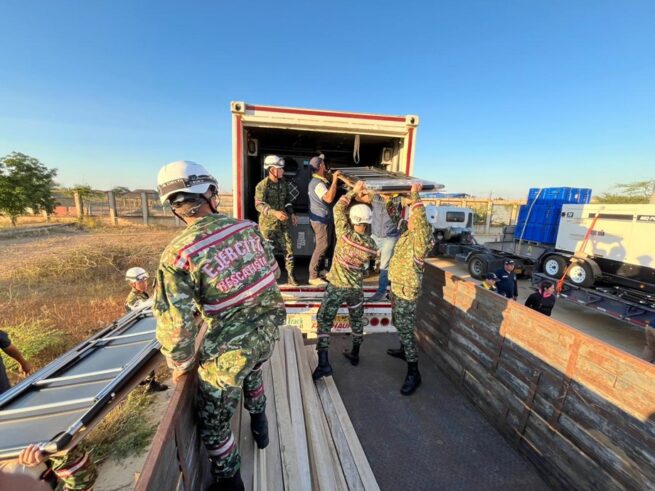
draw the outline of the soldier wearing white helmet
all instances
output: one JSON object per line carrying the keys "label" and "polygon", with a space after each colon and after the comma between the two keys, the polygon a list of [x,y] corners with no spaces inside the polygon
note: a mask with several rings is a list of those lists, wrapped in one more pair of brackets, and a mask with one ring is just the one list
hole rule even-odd
{"label": "soldier wearing white helmet", "polygon": [[[149,300],[148,287],[148,282],[149,276],[146,270],[140,267],[132,267],[127,270],[125,274],[125,278],[131,289],[124,306],[126,312],[130,312],[141,307]],[[154,369],[148,375],[144,381],[139,385],[145,385],[148,392],[156,392],[168,390],[168,386],[156,381]]]}
{"label": "soldier wearing white helmet", "polygon": [[329,338],[333,322],[340,307],[344,302],[348,305],[352,335],[352,349],[343,353],[353,365],[358,365],[360,346],[363,340],[363,275],[365,264],[377,255],[375,243],[367,230],[371,222],[371,210],[368,205],[361,203],[352,206],[347,215],[346,211],[353,198],[370,203],[370,197],[364,187],[364,181],[359,181],[350,192],[339,199],[334,209],[335,224],[337,240],[331,269],[327,276],[329,284],[317,315],[318,331],[318,342],[317,347],[319,363],[313,374],[314,379],[332,375],[332,368],[328,360]]}
{"label": "soldier wearing white helmet", "polygon": [[255,187],[255,206],[259,214],[259,224],[261,232],[266,240],[270,242],[272,246],[283,250],[285,255],[285,265],[288,277],[287,282],[292,285],[298,285],[294,275],[294,260],[292,244],[289,228],[289,221],[293,226],[297,225],[297,219],[294,213],[292,190],[288,182],[284,180],[284,159],[274,155],[268,155],[264,161],[264,169],[268,175]]}
{"label": "soldier wearing white helmet", "polygon": [[174,214],[184,221],[184,217],[194,217],[202,205],[207,204],[213,212],[217,213],[219,187],[216,179],[201,165],[194,162],[181,160],[170,163],[160,169],[158,176],[158,190],[162,204],[170,204]]}
{"label": "soldier wearing white helmet", "polygon": [[371,224],[372,220],[372,213],[371,209],[368,205],[364,204],[356,204],[351,207],[349,211],[350,222],[354,225],[362,225]]}
{"label": "soldier wearing white helmet", "polygon": [[132,267],[126,271],[125,278],[131,288],[131,290],[125,302],[125,309],[127,313],[140,307],[143,303],[149,299],[148,291],[148,283],[149,276],[146,270],[140,267]]}
{"label": "soldier wearing white helmet", "polygon": [[[253,439],[261,450],[269,444],[267,419],[265,414],[266,400],[261,371],[262,364],[271,356],[275,342],[279,338],[278,328],[286,319],[284,303],[276,282],[279,271],[272,250],[252,221],[234,219],[217,213],[218,182],[201,166],[191,162],[181,161],[166,165],[159,173],[158,186],[163,203],[170,203],[174,213],[186,222],[186,228],[175,237],[163,252],[158,270],[153,313],[157,321],[157,338],[176,382],[187,373],[198,371],[196,409],[200,435],[209,456],[211,469],[220,490],[244,490],[244,485],[240,475],[240,459],[237,442],[231,430],[230,421],[241,400],[249,413]],[[194,349],[199,327],[195,316],[199,312],[208,328],[199,349]]]}

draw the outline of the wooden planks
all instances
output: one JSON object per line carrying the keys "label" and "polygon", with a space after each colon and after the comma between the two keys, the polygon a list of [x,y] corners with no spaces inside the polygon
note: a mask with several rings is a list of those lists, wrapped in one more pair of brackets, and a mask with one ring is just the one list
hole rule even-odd
{"label": "wooden planks", "polygon": [[432,360],[463,389],[493,424],[540,469],[546,478],[556,485],[571,489],[655,489],[655,367],[558,322],[460,279],[431,265],[427,265],[418,311],[417,334],[421,346]]}
{"label": "wooden planks", "polygon": [[[231,427],[241,455],[241,474],[246,491],[262,491],[303,490],[344,491],[351,490],[378,491],[379,488],[334,382],[330,376],[315,384],[311,377],[311,373],[316,364],[316,352],[309,347],[305,347],[301,332],[297,328],[281,327],[281,340],[276,345],[270,360],[262,366],[262,375],[267,401],[266,411],[269,425],[269,445],[264,451],[257,448],[250,429],[250,416],[241,404],[231,420]],[[144,470],[135,489],[141,490],[206,489],[211,481],[208,458],[197,432],[193,402],[196,386],[196,377],[186,377],[177,387],[156,436]]]}
{"label": "wooden planks", "polygon": [[[269,404],[267,408],[270,442],[269,447],[263,452],[255,449],[253,462],[242,460],[242,476],[247,490],[304,490],[345,491],[349,490],[378,491],[378,486],[331,376],[315,384],[311,376],[312,371],[316,364],[316,352],[309,347],[305,347],[301,332],[297,328],[285,327],[280,328],[281,339],[277,344],[270,361],[263,368],[263,376]],[[242,422],[250,420],[245,410],[241,415],[240,446],[248,441],[249,427]],[[244,476],[253,476],[246,485]],[[246,464],[252,467],[247,470],[243,468]]]}

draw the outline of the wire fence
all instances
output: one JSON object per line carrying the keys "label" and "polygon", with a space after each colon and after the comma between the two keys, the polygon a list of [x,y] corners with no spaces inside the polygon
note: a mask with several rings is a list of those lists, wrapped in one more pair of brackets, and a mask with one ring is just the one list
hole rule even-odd
{"label": "wire fence", "polygon": [[[81,217],[89,217],[115,225],[126,224],[135,224],[169,226],[182,226],[181,222],[175,218],[169,207],[162,205],[156,192],[151,190],[138,190],[119,194],[108,192],[79,197],[71,196],[56,196],[57,205],[52,218],[77,219]],[[476,234],[495,235],[501,234],[504,226],[515,224],[518,216],[519,207],[526,202],[517,200],[495,200],[470,198],[466,199],[440,199],[426,198],[424,202],[439,205],[447,205],[472,209],[474,213],[473,227]],[[233,195],[229,193],[221,193],[219,211],[225,215],[232,216]]]}

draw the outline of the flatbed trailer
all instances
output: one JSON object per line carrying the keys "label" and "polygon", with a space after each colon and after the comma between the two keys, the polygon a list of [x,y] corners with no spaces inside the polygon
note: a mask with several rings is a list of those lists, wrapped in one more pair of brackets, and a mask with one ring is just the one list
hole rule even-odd
{"label": "flatbed trailer", "polygon": [[[644,327],[648,326],[655,327],[655,295],[645,293],[618,286],[599,286],[586,288],[575,285],[564,280],[559,298],[596,311],[639,327]],[[536,289],[543,280],[554,281],[551,277],[543,273],[533,273],[531,278],[532,284]]]}
{"label": "flatbed trailer", "polygon": [[515,270],[517,276],[530,276],[537,268],[541,257],[552,249],[541,244],[525,242],[519,245],[512,241],[499,241],[480,244],[463,244],[443,243],[438,246],[438,254],[445,257],[454,258],[457,262],[466,263],[470,275],[474,278],[479,280],[483,279],[485,273],[492,272],[502,267],[504,260],[509,259],[514,260],[516,265]]}

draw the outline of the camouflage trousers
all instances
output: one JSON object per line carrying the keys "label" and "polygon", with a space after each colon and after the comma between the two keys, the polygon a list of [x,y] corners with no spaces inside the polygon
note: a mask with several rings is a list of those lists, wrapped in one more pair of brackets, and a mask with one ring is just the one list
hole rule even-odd
{"label": "camouflage trousers", "polygon": [[330,333],[333,322],[342,303],[345,302],[348,306],[353,339],[353,346],[361,345],[363,338],[363,329],[364,297],[362,288],[339,288],[330,284],[327,287],[326,292],[317,315],[318,330],[317,331],[318,337],[317,350],[324,350],[328,349],[330,341]]}
{"label": "camouflage trousers", "polygon": [[90,490],[95,483],[98,476],[97,470],[89,454],[80,448],[76,446],[63,455],[52,456],[49,458],[52,470],[63,485],[64,490]]}
{"label": "camouflage trousers", "polygon": [[[251,322],[256,327],[245,334],[236,335],[232,334],[229,339],[219,339],[219,355],[201,363],[198,371],[199,379],[196,405],[199,422],[200,435],[210,456],[212,472],[216,479],[233,476],[240,467],[240,456],[230,423],[232,416],[238,408],[242,389],[244,397],[244,408],[252,414],[265,412],[266,400],[261,371],[263,363],[270,358],[278,336],[279,315],[265,315]],[[239,329],[223,329],[229,332],[239,332]]]}
{"label": "camouflage trousers", "polygon": [[271,243],[275,250],[280,250],[284,252],[285,268],[289,275],[293,275],[294,265],[294,259],[292,242],[288,225],[284,224],[273,227],[269,227],[261,226],[260,229],[264,239]]}
{"label": "camouflage trousers", "polygon": [[399,334],[399,338],[404,351],[407,362],[418,362],[418,350],[414,334],[416,319],[416,310],[417,304],[415,300],[407,300],[397,296],[393,292],[393,285],[392,287],[391,299],[392,307],[392,320],[394,325],[397,329]]}

